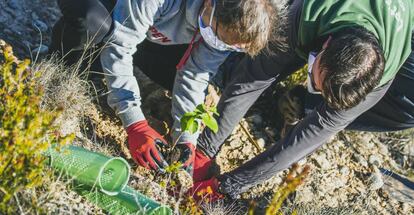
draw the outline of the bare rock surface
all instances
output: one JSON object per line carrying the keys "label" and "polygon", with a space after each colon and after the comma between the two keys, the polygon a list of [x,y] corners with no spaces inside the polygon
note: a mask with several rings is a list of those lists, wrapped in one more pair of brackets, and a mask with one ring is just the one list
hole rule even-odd
{"label": "bare rock surface", "polygon": [[0,0],[0,37],[13,47],[14,51],[21,58],[35,58],[35,56],[31,56],[31,54],[36,55],[37,52],[32,52],[35,50],[42,52],[47,52],[48,46],[50,39],[53,24],[57,21],[60,16],[60,12],[57,7],[57,0]]}

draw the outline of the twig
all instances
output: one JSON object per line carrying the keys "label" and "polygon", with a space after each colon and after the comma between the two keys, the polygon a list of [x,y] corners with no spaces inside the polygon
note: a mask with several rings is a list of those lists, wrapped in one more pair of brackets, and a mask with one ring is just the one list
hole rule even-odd
{"label": "twig", "polygon": [[41,30],[37,25],[35,22],[34,24],[33,24],[35,28],[39,31],[40,39],[40,44],[39,48],[40,47],[33,62],[33,64],[34,66],[37,62],[38,58],[40,54],[41,48],[43,44],[43,35]]}
{"label": "twig", "polygon": [[239,123],[239,124],[242,129],[248,137],[249,141],[256,147],[259,152],[263,151],[262,150],[261,148],[256,141],[255,141],[250,133],[244,125],[240,122]]}
{"label": "twig", "polygon": [[25,214],[22,207],[21,206],[20,202],[16,194],[14,194],[14,197],[17,203],[19,209],[21,213],[21,214]]}

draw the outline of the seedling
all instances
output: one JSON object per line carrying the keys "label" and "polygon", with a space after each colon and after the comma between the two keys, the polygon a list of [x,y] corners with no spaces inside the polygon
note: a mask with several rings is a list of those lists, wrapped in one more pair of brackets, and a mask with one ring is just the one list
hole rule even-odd
{"label": "seedling", "polygon": [[180,120],[182,132],[186,131],[192,134],[200,130],[200,122],[202,123],[216,133],[218,130],[218,125],[216,120],[213,116],[219,116],[218,112],[216,107],[208,107],[204,104],[199,104],[194,111],[185,113]]}

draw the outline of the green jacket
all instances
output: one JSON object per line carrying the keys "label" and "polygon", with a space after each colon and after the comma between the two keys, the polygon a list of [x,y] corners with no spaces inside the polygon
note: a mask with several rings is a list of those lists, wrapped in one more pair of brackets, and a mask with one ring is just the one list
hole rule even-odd
{"label": "green jacket", "polygon": [[376,35],[382,46],[386,63],[384,73],[380,83],[380,86],[393,79],[396,74],[411,52],[411,38],[414,25],[414,0],[304,0],[299,24],[298,35],[298,46],[296,50],[301,57],[307,58],[308,48],[317,41],[321,37],[334,33],[341,29],[351,26],[360,26],[365,28]]}

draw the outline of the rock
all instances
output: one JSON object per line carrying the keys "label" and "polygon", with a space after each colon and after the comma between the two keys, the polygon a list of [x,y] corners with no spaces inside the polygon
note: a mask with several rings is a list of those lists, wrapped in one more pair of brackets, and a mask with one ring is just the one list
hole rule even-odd
{"label": "rock", "polygon": [[30,48],[31,46],[32,48],[32,44],[28,41],[26,40],[22,42],[25,46]]}
{"label": "rock", "polygon": [[279,132],[276,128],[268,127],[265,128],[266,133],[272,137],[275,137]]}
{"label": "rock", "polygon": [[9,0],[8,3],[9,7],[16,10],[19,10],[20,5],[17,0]]}
{"label": "rock", "polygon": [[410,211],[409,212],[410,208],[410,207],[409,203],[404,202],[403,204],[402,202],[402,211],[405,213],[409,213]]}
{"label": "rock", "polygon": [[384,155],[388,155],[389,151],[388,152],[388,147],[385,145],[381,143],[377,143],[378,150],[380,154]]}
{"label": "rock", "polygon": [[35,57],[38,53],[41,55],[47,54],[49,50],[49,47],[45,45],[42,45],[36,48],[32,51],[32,55]]}
{"label": "rock", "polygon": [[388,194],[391,199],[395,199],[399,202],[408,203],[413,203],[414,201],[414,182],[403,176],[396,173],[391,172],[391,171],[386,170],[381,173],[379,173],[384,175],[385,178],[386,176],[385,184],[383,188]]}
{"label": "rock", "polygon": [[381,166],[382,162],[381,158],[378,156],[373,154],[372,156],[371,154],[368,160],[369,164],[373,165],[379,167],[377,166]]}
{"label": "rock", "polygon": [[9,29],[4,29],[3,32],[8,35],[13,35],[13,31],[12,31]]}
{"label": "rock", "polygon": [[354,160],[360,164],[365,167],[368,167],[368,163],[362,155],[358,154],[354,154],[353,156]]}
{"label": "rock", "polygon": [[374,172],[376,173],[372,173],[368,180],[370,190],[377,190],[383,187],[384,183],[382,176],[380,172]]}
{"label": "rock", "polygon": [[371,141],[367,141],[369,142],[364,143],[365,148],[368,149],[373,149],[375,147],[375,143]]}
{"label": "rock", "polygon": [[248,121],[252,123],[257,127],[261,127],[263,124],[263,119],[261,115],[257,114],[254,114],[250,116],[247,119]]}
{"label": "rock", "polygon": [[31,18],[34,20],[38,20],[39,18],[37,14],[35,13],[37,12],[32,12],[31,14]]}
{"label": "rock", "polygon": [[47,24],[42,21],[38,20],[35,20],[32,24],[33,26],[39,28],[39,29],[41,32],[45,32],[49,29],[48,28]]}
{"label": "rock", "polygon": [[348,176],[350,173],[350,171],[348,167],[346,166],[342,166],[339,170],[340,174],[344,176]]}
{"label": "rock", "polygon": [[237,140],[233,140],[230,142],[230,146],[233,148],[235,148],[241,146],[242,144],[240,141],[240,140],[235,139]]}
{"label": "rock", "polygon": [[329,169],[331,165],[330,166],[330,162],[327,159],[325,154],[322,154],[318,155],[314,158],[316,162],[317,166],[324,170]]}
{"label": "rock", "polygon": [[256,141],[258,145],[261,149],[265,149],[264,148],[266,144],[266,142],[264,138],[260,138],[256,140]]}
{"label": "rock", "polygon": [[362,144],[363,145],[368,148],[371,147],[372,147],[372,141],[371,141],[374,137],[375,136],[371,133],[365,133],[361,134],[362,136],[360,137]]}
{"label": "rock", "polygon": [[394,169],[399,169],[402,167],[400,166],[392,159],[391,159],[388,161],[390,166]]}
{"label": "rock", "polygon": [[252,149],[251,145],[246,145],[248,146],[243,147],[243,149],[241,150],[244,155],[249,155],[249,154],[253,153],[253,149]]}
{"label": "rock", "polygon": [[410,142],[406,144],[403,149],[404,154],[406,154],[410,156],[414,156],[414,143],[412,142]]}
{"label": "rock", "polygon": [[305,156],[304,158],[300,160],[296,163],[298,163],[298,165],[303,166],[307,163],[307,160]]}

